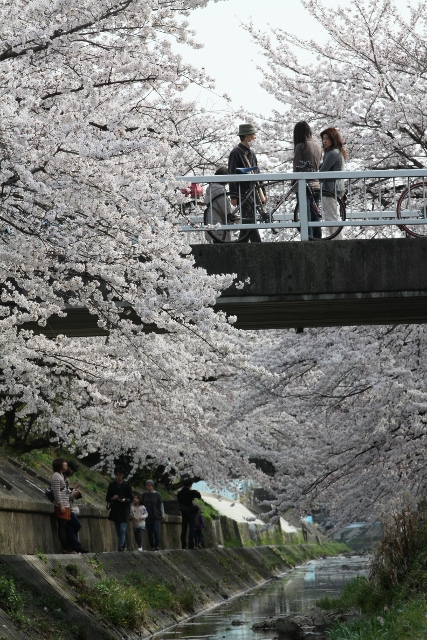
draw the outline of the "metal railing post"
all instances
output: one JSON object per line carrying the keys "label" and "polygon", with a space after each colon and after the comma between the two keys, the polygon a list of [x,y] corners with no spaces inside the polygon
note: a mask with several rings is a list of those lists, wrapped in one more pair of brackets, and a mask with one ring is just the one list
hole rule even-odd
{"label": "metal railing post", "polygon": [[308,223],[307,206],[306,179],[298,179],[298,203],[299,211],[300,225],[301,241],[309,241],[309,230]]}

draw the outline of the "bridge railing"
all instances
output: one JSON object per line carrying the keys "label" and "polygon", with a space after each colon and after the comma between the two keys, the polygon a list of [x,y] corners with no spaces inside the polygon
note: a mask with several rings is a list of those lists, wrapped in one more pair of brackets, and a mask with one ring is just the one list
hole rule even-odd
{"label": "bridge railing", "polygon": [[[276,241],[318,238],[364,238],[395,237],[401,235],[427,236],[427,169],[385,170],[366,171],[275,173],[232,175],[178,176],[177,181],[207,186],[202,197],[195,189],[180,206],[176,221],[184,232],[203,232],[208,241],[235,241],[253,229],[262,230],[263,239]],[[233,182],[239,194],[237,206],[232,206],[227,196],[214,185],[226,185]]]}

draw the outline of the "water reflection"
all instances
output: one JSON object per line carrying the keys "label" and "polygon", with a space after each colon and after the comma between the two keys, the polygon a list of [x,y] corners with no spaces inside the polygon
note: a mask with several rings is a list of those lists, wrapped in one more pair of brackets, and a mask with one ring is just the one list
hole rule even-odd
{"label": "water reflection", "polygon": [[[189,639],[198,640],[204,639],[217,640],[223,639],[232,640],[272,640],[276,635],[272,632],[256,632],[251,629],[253,623],[268,616],[300,613],[314,606],[314,601],[321,597],[338,595],[347,581],[358,575],[366,575],[368,558],[364,557],[346,558],[338,555],[338,557],[312,561],[279,577],[241,597],[232,599],[204,614],[199,615],[190,621],[178,625],[166,631],[160,632],[153,637],[157,640]],[[244,625],[232,626],[233,621],[243,621]]]}

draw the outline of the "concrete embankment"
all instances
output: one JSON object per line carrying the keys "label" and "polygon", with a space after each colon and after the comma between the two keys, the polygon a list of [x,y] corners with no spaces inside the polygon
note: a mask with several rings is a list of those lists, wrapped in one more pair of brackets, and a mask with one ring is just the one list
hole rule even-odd
{"label": "concrete embankment", "polygon": [[51,638],[55,640],[99,640],[103,639],[118,640],[125,637],[129,640],[146,637],[157,630],[165,628],[258,585],[302,562],[316,557],[336,554],[344,550],[342,545],[327,543],[323,544],[265,546],[248,548],[210,549],[189,551],[173,550],[150,553],[109,553],[72,556],[55,555],[21,556],[0,556],[0,640],[20,640],[26,638]]}

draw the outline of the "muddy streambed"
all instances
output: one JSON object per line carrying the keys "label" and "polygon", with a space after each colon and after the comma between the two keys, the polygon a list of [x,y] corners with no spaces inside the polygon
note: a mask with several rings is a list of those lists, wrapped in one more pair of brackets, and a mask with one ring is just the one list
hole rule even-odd
{"label": "muddy streambed", "polygon": [[296,568],[241,596],[233,598],[222,604],[185,622],[153,635],[154,640],[190,639],[195,640],[268,640],[278,635],[273,632],[251,631],[252,624],[267,617],[301,613],[313,607],[316,599],[327,596],[334,597],[339,594],[346,582],[357,576],[367,574],[368,557],[364,556],[351,557],[337,556],[330,558],[315,560]]}

